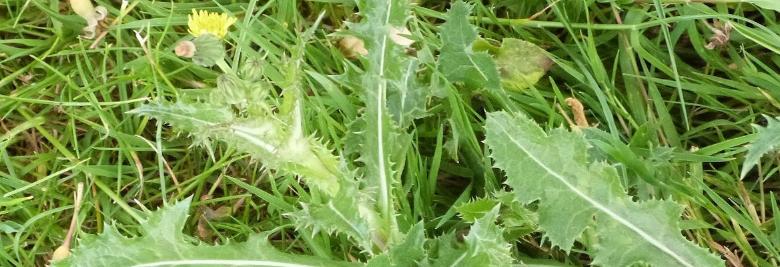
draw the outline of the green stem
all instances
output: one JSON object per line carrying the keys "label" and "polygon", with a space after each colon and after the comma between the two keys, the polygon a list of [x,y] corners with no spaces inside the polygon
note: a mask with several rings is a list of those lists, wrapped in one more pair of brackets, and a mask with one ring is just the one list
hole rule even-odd
{"label": "green stem", "polygon": [[216,61],[216,64],[220,69],[223,73],[228,74],[235,74],[235,73],[232,68],[228,65],[224,59],[225,58],[220,58],[220,59]]}
{"label": "green stem", "polygon": [[[551,21],[539,21],[521,18],[520,19],[481,17],[472,16],[468,19],[478,23],[494,25],[502,25],[532,28],[565,28],[570,27],[576,29],[607,30],[637,30],[655,27],[677,22],[702,19],[725,18],[747,22],[751,24],[756,24],[752,21],[738,16],[719,14],[701,14],[697,15],[691,15],[671,17],[633,24],[604,24],[582,23],[567,23]],[[441,19],[445,19],[444,13],[422,7],[415,7],[414,10],[418,15]],[[683,0],[673,0],[676,1],[685,1]],[[665,3],[671,3],[666,0]]]}
{"label": "green stem", "polygon": [[96,178],[92,177],[93,183],[97,186],[107,195],[132,217],[141,224],[146,220],[136,213],[136,210],[131,207],[117,194],[107,185],[100,180]]}

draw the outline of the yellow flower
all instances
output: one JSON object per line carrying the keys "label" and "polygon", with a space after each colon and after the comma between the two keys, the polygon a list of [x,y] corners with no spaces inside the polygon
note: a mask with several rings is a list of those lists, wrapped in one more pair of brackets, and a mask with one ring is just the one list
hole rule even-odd
{"label": "yellow flower", "polygon": [[210,34],[220,39],[224,38],[227,33],[229,27],[236,22],[236,17],[231,17],[226,14],[211,13],[204,10],[197,11],[193,9],[192,14],[188,16],[188,21],[189,33],[196,37],[198,37],[204,34]]}

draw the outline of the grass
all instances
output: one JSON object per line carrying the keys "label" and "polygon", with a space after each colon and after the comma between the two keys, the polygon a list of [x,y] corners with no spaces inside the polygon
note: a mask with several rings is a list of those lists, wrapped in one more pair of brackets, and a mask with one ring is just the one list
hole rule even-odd
{"label": "grass", "polygon": [[[173,47],[186,33],[186,15],[194,8],[229,13],[240,18],[227,37],[229,53],[226,61],[238,71],[247,58],[258,60],[268,81],[275,85],[287,83],[285,63],[298,42],[306,41],[302,61],[306,132],[337,149],[353,146],[345,137],[364,106],[359,97],[362,87],[345,76],[362,68],[360,62],[344,58],[337,45],[337,31],[360,19],[350,1],[213,1],[168,3],[143,0],[125,2],[97,1],[111,13],[105,37],[91,40],[78,37],[84,24],[63,2],[6,0],[0,1],[0,206],[0,266],[42,266],[65,238],[74,205],[72,195],[78,182],[86,183],[85,201],[78,215],[80,233],[100,233],[106,223],[115,223],[123,233],[137,232],[141,212],[194,195],[193,211],[200,213],[220,207],[238,207],[229,217],[207,221],[190,219],[185,230],[210,243],[245,238],[249,233],[273,230],[280,233],[274,244],[285,250],[333,259],[350,259],[356,255],[344,236],[295,232],[295,226],[284,214],[297,210],[300,204],[319,198],[295,177],[274,172],[232,146],[212,141],[208,147],[194,145],[198,137],[175,131],[160,121],[126,113],[146,102],[205,98],[215,85],[220,69],[200,67],[172,54]],[[431,85],[425,116],[414,121],[396,206],[401,226],[423,221],[430,236],[468,228],[453,207],[503,188],[503,174],[494,169],[483,142],[485,112],[500,110],[523,111],[548,128],[567,125],[565,98],[574,97],[583,103],[589,122],[606,133],[594,138],[603,159],[617,166],[634,199],[670,198],[685,205],[685,236],[715,252],[735,266],[778,266],[780,243],[775,219],[778,169],[777,156],[768,157],[744,179],[739,179],[743,156],[755,136],[752,124],[765,125],[762,114],[776,116],[780,107],[780,29],[777,12],[724,1],[640,1],[623,4],[594,1],[487,1],[476,2],[472,19],[484,39],[499,40],[512,36],[544,47],[555,64],[534,88],[491,94],[448,83]],[[444,1],[418,1],[409,24],[417,56],[428,75],[437,75],[434,57],[441,46],[438,27],[449,5]],[[552,248],[538,231],[511,241],[517,259],[548,259],[577,266],[590,264],[582,249],[568,254]],[[727,22],[734,24],[726,44],[707,50],[715,26]],[[321,13],[326,15],[310,37],[304,35]],[[277,90],[269,94],[282,101]]]}

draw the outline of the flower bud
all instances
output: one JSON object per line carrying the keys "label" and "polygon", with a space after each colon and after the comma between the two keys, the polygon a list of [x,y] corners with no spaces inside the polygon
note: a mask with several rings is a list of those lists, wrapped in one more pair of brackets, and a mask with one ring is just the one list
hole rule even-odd
{"label": "flower bud", "polygon": [[176,55],[180,57],[188,58],[192,58],[195,54],[196,52],[196,48],[195,44],[191,41],[185,40],[186,41],[182,41],[177,44],[174,50]]}
{"label": "flower bud", "polygon": [[245,82],[239,78],[234,75],[230,74],[222,74],[217,79],[217,88],[222,96],[223,100],[227,103],[233,105],[241,105],[247,102],[247,90]]}
{"label": "flower bud", "polygon": [[256,58],[251,58],[247,60],[240,66],[239,73],[241,77],[248,81],[252,81],[252,82],[261,80],[263,75],[263,66],[265,62],[263,60]]}
{"label": "flower bud", "polygon": [[192,59],[194,63],[206,67],[210,67],[216,64],[216,62],[224,59],[225,55],[225,49],[223,45],[222,41],[215,36],[210,34],[204,34],[199,36],[192,40],[192,42],[195,46],[196,49]]}

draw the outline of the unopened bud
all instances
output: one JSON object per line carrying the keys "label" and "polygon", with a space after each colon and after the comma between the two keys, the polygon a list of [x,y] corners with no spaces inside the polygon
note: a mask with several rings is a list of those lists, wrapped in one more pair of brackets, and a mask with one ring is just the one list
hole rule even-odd
{"label": "unopened bud", "polygon": [[205,67],[210,67],[216,64],[216,62],[224,59],[225,55],[225,49],[223,45],[222,41],[215,36],[211,34],[204,34],[199,36],[192,40],[192,42],[196,48],[196,50],[192,58],[194,63]]}
{"label": "unopened bud", "polygon": [[186,40],[178,43],[175,48],[175,54],[180,57],[188,58],[192,58],[195,54],[196,50],[196,48],[195,44],[191,41]]}
{"label": "unopened bud", "polygon": [[248,81],[257,81],[262,79],[264,62],[262,59],[254,58],[250,58],[243,63],[240,67],[239,72],[242,78]]}
{"label": "unopened bud", "polygon": [[239,78],[232,74],[222,74],[217,79],[217,88],[222,96],[224,101],[229,104],[236,105],[240,105],[248,101],[247,96],[247,90],[245,82]]}

